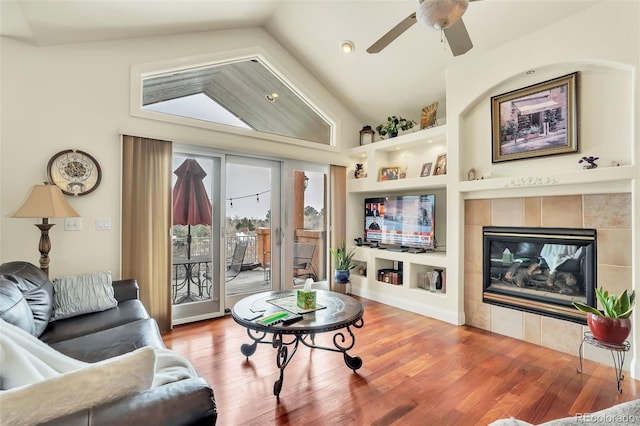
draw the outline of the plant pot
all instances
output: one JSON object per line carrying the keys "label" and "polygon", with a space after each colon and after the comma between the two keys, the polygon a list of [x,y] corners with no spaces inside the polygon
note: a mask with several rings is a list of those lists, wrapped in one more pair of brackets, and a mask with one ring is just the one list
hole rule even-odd
{"label": "plant pot", "polygon": [[336,269],[334,274],[335,280],[338,283],[345,283],[349,282],[350,275],[350,271],[348,270],[340,270]]}
{"label": "plant pot", "polygon": [[630,333],[631,329],[631,321],[627,318],[622,319],[618,318],[610,318],[597,315],[591,313],[587,313],[587,321],[589,328],[595,339],[605,342],[619,344],[624,342]]}
{"label": "plant pot", "polygon": [[395,132],[391,132],[387,133],[389,134],[389,138],[393,138],[398,136],[398,132],[397,131]]}

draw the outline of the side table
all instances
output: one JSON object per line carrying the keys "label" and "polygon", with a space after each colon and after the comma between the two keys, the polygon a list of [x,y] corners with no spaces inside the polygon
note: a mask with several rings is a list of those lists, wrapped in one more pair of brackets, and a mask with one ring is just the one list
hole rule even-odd
{"label": "side table", "polygon": [[622,370],[626,353],[630,350],[631,346],[629,342],[625,340],[624,342],[619,344],[606,342],[595,339],[591,332],[586,331],[584,335],[583,339],[580,345],[579,352],[580,366],[577,372],[581,374],[583,370],[583,351],[585,342],[596,347],[609,350],[611,353],[613,360],[617,383],[617,389],[619,393],[622,393],[621,382],[625,379]]}

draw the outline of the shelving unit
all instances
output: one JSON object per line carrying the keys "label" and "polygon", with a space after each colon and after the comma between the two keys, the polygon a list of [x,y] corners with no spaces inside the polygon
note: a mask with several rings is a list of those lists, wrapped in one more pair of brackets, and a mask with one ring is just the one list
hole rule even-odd
{"label": "shelving unit", "polygon": [[[446,152],[446,125],[444,125],[415,132],[357,147],[348,151],[350,161],[348,192],[368,192],[402,190],[429,187],[446,187],[447,175],[420,177],[423,164],[429,162],[433,163],[431,173],[433,173],[437,156]],[[397,166],[406,173],[406,178],[393,181],[378,182],[378,169],[387,166]],[[354,172],[356,163],[363,164],[367,177],[355,179]]]}
{"label": "shelving unit", "polygon": [[[447,250],[448,221],[452,212],[457,215],[458,203],[451,203],[448,199],[451,193],[450,186],[457,184],[452,174],[432,176],[437,158],[440,154],[447,154],[447,126],[443,125],[399,136],[395,138],[376,142],[349,150],[350,167],[347,183],[347,225],[349,241],[362,236],[364,228],[364,198],[385,196],[436,194],[435,233],[438,244],[437,250],[424,253],[402,252],[372,248],[365,246],[355,247],[354,261],[366,265],[367,274],[351,273],[352,292],[367,298],[455,324],[461,323],[458,306],[458,291],[455,285],[448,286],[444,292],[440,290],[433,292],[418,286],[418,274],[438,269],[443,270],[448,280],[457,277],[457,249]],[[392,268],[400,262],[402,263],[403,279],[401,285],[378,280],[378,270]],[[392,181],[378,181],[378,172],[380,167],[395,167],[404,172],[406,177]],[[357,163],[363,164],[367,176],[356,179],[353,172]],[[424,177],[420,176],[424,164],[432,161],[431,174]]]}

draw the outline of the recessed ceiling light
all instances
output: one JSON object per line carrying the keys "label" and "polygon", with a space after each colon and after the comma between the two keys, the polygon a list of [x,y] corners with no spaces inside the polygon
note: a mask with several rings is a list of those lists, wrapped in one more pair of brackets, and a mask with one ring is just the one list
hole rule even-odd
{"label": "recessed ceiling light", "polygon": [[340,46],[341,50],[345,53],[351,53],[355,51],[355,47],[353,43],[350,41],[343,41]]}
{"label": "recessed ceiling light", "polygon": [[279,96],[278,93],[273,92],[275,93],[265,95],[265,98],[270,102],[275,102],[276,98]]}

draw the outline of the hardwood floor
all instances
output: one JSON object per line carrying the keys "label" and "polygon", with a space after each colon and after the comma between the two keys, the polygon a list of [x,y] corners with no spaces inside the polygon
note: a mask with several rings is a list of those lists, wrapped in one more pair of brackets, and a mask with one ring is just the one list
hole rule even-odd
{"label": "hardwood floor", "polygon": [[[391,425],[486,425],[497,419],[513,417],[535,424],[556,418],[597,411],[618,403],[638,398],[640,382],[627,375],[623,383],[623,394],[617,394],[614,369],[610,366],[584,361],[584,374],[576,373],[579,357],[566,354],[468,326],[455,326],[365,299],[360,299],[365,307],[364,327],[355,331],[356,343],[350,354],[362,357],[363,365],[355,374],[345,365],[339,353],[300,347],[284,373],[284,381],[279,401],[273,394],[273,384],[278,376],[274,348],[263,343],[248,361],[240,354],[240,345],[249,342],[246,331],[229,317],[180,326],[162,336],[167,346],[190,359],[198,371],[213,387],[219,412],[218,425]],[[329,345],[331,334],[318,335],[316,340]],[[628,368],[630,354],[624,363]]]}

